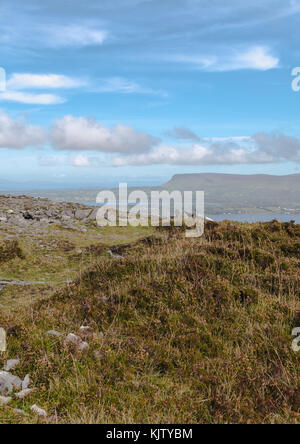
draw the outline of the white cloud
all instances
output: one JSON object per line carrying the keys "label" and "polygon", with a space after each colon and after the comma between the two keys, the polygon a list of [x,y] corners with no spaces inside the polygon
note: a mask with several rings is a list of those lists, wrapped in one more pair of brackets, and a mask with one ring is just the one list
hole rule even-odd
{"label": "white cloud", "polygon": [[254,135],[250,138],[246,137],[233,139],[227,138],[214,140],[204,144],[196,144],[184,147],[180,146],[159,145],[149,152],[141,154],[118,157],[114,159],[113,165],[118,167],[132,165],[147,165],[158,164],[181,165],[211,165],[275,163],[289,161],[300,162],[300,140],[296,138],[276,133],[270,134],[260,133]]}
{"label": "white cloud", "polygon": [[268,162],[268,157],[262,157],[254,159],[245,148],[233,147],[224,152],[220,152],[211,148],[200,145],[194,145],[191,147],[176,147],[161,145],[155,149],[150,153],[124,157],[119,157],[114,160],[113,165],[118,167],[122,166],[135,165],[167,164],[172,165],[205,165],[228,164],[238,164],[255,163]]}
{"label": "white cloud", "polygon": [[251,137],[249,136],[233,136],[231,137],[206,137],[202,138],[202,141],[209,142],[247,142],[251,142]]}
{"label": "white cloud", "polygon": [[26,104],[43,105],[51,105],[64,103],[65,100],[61,97],[57,95],[47,94],[38,94],[26,93],[19,91],[11,91],[7,90],[0,94],[0,100],[17,102]]}
{"label": "white cloud", "polygon": [[28,146],[38,146],[42,145],[45,141],[46,137],[45,132],[42,128],[35,126],[29,125],[23,119],[15,120],[2,111],[0,111],[0,148],[5,148],[20,149],[24,148]]}
{"label": "white cloud", "polygon": [[235,50],[230,53],[219,55],[209,55],[205,56],[201,55],[180,55],[172,58],[173,61],[194,65],[198,69],[211,72],[220,72],[250,69],[264,71],[276,68],[279,66],[279,59],[271,54],[270,48],[263,46],[253,46],[243,50]]}
{"label": "white cloud", "polygon": [[[247,52],[237,55],[235,59],[232,64],[232,69],[252,69],[263,70],[263,71],[271,69],[278,67],[279,63],[279,59],[270,54],[270,50],[266,47],[257,46],[248,50]],[[230,65],[229,63],[228,69],[229,71]],[[226,69],[226,65],[224,68]]]}
{"label": "white cloud", "polygon": [[103,81],[103,84],[96,88],[97,92],[106,92],[126,94],[143,94],[158,95],[166,97],[167,93],[163,91],[157,91],[150,88],[146,88],[133,81],[129,80],[119,77],[112,77]]}
{"label": "white cloud", "polygon": [[138,132],[128,126],[118,125],[112,129],[106,127],[94,120],[83,117],[76,117],[69,115],[55,122],[51,129],[51,141],[54,148],[61,150],[84,151],[93,151],[129,153],[143,152],[147,151],[159,141],[157,139],[143,132]]}
{"label": "white cloud", "polygon": [[101,45],[107,39],[108,33],[104,30],[89,27],[87,26],[71,25],[69,26],[60,26],[50,27],[45,30],[47,40],[50,46],[54,46],[55,47],[60,46],[64,47],[73,46],[78,47],[96,45]]}
{"label": "white cloud", "polygon": [[200,138],[192,131],[190,129],[183,126],[176,126],[169,130],[165,132],[166,136],[176,139],[180,140],[199,141],[200,141]]}
{"label": "white cloud", "polygon": [[99,167],[102,165],[101,160],[95,157],[89,157],[84,154],[80,153],[73,156],[63,156],[59,155],[53,156],[43,156],[39,157],[38,161],[40,166],[54,167],[59,166],[63,166],[86,167]]}
{"label": "white cloud", "polygon": [[113,164],[115,166],[139,165],[162,164],[192,164],[200,162],[204,159],[208,152],[206,148],[199,145],[195,145],[189,149],[180,148],[166,145],[160,145],[152,151],[148,153],[137,155],[130,156],[120,157],[115,158]]}
{"label": "white cloud", "polygon": [[101,164],[99,159],[93,157],[89,157],[83,154],[78,154],[72,158],[72,165],[76,167],[91,167],[100,166],[100,164]]}
{"label": "white cloud", "polygon": [[66,88],[74,88],[79,87],[85,85],[83,81],[78,79],[74,79],[67,76],[55,74],[43,74],[21,73],[14,73],[7,82],[6,85],[8,90],[33,89],[43,89]]}

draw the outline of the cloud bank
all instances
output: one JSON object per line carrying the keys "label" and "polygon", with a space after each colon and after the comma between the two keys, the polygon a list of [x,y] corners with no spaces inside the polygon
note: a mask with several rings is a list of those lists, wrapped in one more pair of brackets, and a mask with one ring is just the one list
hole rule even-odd
{"label": "cloud bank", "polygon": [[51,142],[54,148],[59,150],[76,151],[96,151],[114,153],[128,153],[143,152],[147,151],[158,142],[158,139],[144,132],[138,132],[129,126],[122,125],[118,125],[112,129],[105,126],[93,119],[89,119],[84,117],[76,117],[69,115],[55,122],[51,129]]}
{"label": "cloud bank", "polygon": [[246,140],[243,144],[231,141],[219,142],[214,142],[182,147],[166,145],[160,145],[156,147],[148,153],[133,155],[125,157],[118,157],[114,159],[114,166],[118,167],[125,166],[142,166],[156,164],[181,165],[224,165],[247,164],[262,164],[283,162],[287,161],[300,162],[300,140],[296,138],[277,133],[269,134],[263,133],[259,133]]}
{"label": "cloud bank", "polygon": [[31,146],[39,146],[43,144],[46,140],[46,136],[45,132],[42,128],[28,124],[26,121],[20,119],[16,120],[13,119],[2,111],[0,111],[0,148],[22,149]]}
{"label": "cloud bank", "polygon": [[298,138],[279,133],[257,133],[250,137],[214,138],[201,138],[192,131],[184,127],[175,127],[166,134],[177,139],[192,141],[187,145],[176,145],[164,143],[159,139],[145,132],[140,132],[129,126],[119,124],[112,128],[107,127],[93,119],[68,115],[59,120],[55,121],[51,128],[47,131],[40,127],[31,125],[23,119],[14,119],[0,110],[0,148],[17,149],[45,145],[50,145],[52,150],[75,153],[64,156],[40,157],[40,166],[54,166],[66,163],[73,166],[86,167],[104,166],[104,162],[100,158],[90,155],[89,151],[112,155],[112,165],[116,167],[130,166],[161,165],[223,165],[246,164],[269,164],[289,161],[300,163],[300,142]]}

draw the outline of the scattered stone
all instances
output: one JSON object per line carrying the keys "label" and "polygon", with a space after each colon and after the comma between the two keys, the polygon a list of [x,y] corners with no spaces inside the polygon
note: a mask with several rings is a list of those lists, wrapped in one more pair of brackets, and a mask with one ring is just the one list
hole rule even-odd
{"label": "scattered stone", "polygon": [[34,388],[27,388],[15,394],[15,397],[19,399],[23,399],[37,389]]}
{"label": "scattered stone", "polygon": [[7,395],[5,394],[10,393],[15,389],[21,389],[22,385],[22,382],[20,378],[9,373],[4,371],[0,371],[0,394]]}
{"label": "scattered stone", "polygon": [[82,352],[86,351],[90,348],[88,343],[83,341],[78,345],[78,351]]}
{"label": "scattered stone", "polygon": [[41,417],[46,417],[48,416],[47,412],[39,407],[35,404],[32,406],[31,406],[30,410],[37,415]]}
{"label": "scattered stone", "polygon": [[5,367],[4,366],[4,371],[9,372],[12,370],[13,370],[20,364],[20,360],[18,359],[10,359],[12,360],[8,360]]}
{"label": "scattered stone", "polygon": [[110,250],[107,251],[107,252],[112,258],[119,259],[123,259],[123,256],[116,254],[115,254]]}
{"label": "scattered stone", "polygon": [[22,390],[25,390],[29,388],[30,382],[30,376],[31,375],[27,374],[24,379],[22,383]]}
{"label": "scattered stone", "polygon": [[2,328],[0,328],[0,352],[5,352],[7,347],[6,338],[6,331]]}
{"label": "scattered stone", "polygon": [[76,345],[82,340],[79,337],[74,334],[70,333],[66,338],[65,343],[67,345]]}
{"label": "scattered stone", "polygon": [[13,409],[14,413],[25,416],[29,416],[28,414],[23,411],[25,410],[17,409]]}
{"label": "scattered stone", "polygon": [[77,351],[82,352],[88,349],[89,349],[89,344],[83,341],[82,340],[80,337],[74,334],[70,333],[67,337],[65,341],[65,345],[70,346],[77,350]]}
{"label": "scattered stone", "polygon": [[47,332],[47,335],[52,336],[58,337],[58,338],[62,336],[62,333],[59,332],[54,330],[51,330]]}
{"label": "scattered stone", "polygon": [[3,406],[9,404],[12,400],[12,398],[10,397],[0,396],[0,406]]}
{"label": "scattered stone", "polygon": [[81,339],[85,339],[93,337],[94,331],[91,327],[87,326],[81,326],[79,330],[78,336],[79,335]]}

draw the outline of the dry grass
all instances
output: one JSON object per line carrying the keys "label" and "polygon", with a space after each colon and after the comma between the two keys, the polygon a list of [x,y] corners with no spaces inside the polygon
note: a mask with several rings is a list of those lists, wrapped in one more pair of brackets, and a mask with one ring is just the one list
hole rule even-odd
{"label": "dry grass", "polygon": [[[12,231],[11,236],[15,236],[15,240],[7,240],[0,243],[0,280],[23,281],[29,281],[31,285],[20,287],[11,285],[2,289],[0,296],[0,308],[4,310],[19,309],[20,305],[30,304],[37,300],[51,296],[57,289],[62,288],[69,282],[75,279],[87,267],[95,262],[96,258],[104,254],[112,245],[134,242],[152,233],[152,228],[138,227],[127,227],[121,228],[117,227],[91,228],[84,233],[51,225],[40,233],[34,233],[33,230],[16,234]],[[5,234],[1,226],[0,235]],[[32,284],[37,281],[41,284]]]}
{"label": "dry grass", "polygon": [[[47,410],[52,417],[48,422],[71,423],[298,423],[300,415],[299,355],[291,350],[292,329],[300,325],[299,280],[300,250],[300,225],[273,223],[266,224],[207,224],[205,239],[186,239],[180,229],[160,229],[154,236],[131,246],[118,249],[125,259],[100,257],[71,284],[54,294],[52,298],[15,313],[0,315],[0,324],[9,331],[9,348],[6,355],[0,358],[0,364],[7,358],[20,357],[22,362],[18,375],[29,373],[39,390],[29,400],[15,401],[13,407],[23,408],[28,412],[31,404],[36,403]],[[94,337],[89,340],[91,349],[83,355],[78,355],[65,348],[62,339],[49,338],[44,332],[54,328],[64,333],[77,332],[81,325],[90,325],[95,331]],[[34,416],[19,417],[10,409],[1,408],[0,422],[37,422]]]}
{"label": "dry grass", "polygon": [[11,261],[13,259],[19,258],[20,259],[24,259],[24,255],[21,249],[17,240],[12,240],[14,241],[8,241],[0,243],[0,264]]}

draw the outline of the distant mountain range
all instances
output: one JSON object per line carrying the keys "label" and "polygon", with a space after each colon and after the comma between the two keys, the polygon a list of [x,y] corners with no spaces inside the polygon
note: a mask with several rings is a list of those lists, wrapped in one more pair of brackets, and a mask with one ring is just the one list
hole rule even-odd
{"label": "distant mountain range", "polygon": [[[254,214],[259,213],[272,213],[277,214],[281,213],[300,214],[300,174],[283,176],[261,175],[241,175],[206,173],[200,173],[198,174],[178,174],[173,176],[171,180],[159,187],[138,187],[149,194],[151,190],[156,189],[166,190],[193,191],[197,190],[204,191],[206,204],[207,214],[220,214],[233,212],[250,213]],[[46,197],[55,201],[65,201],[85,203],[89,203],[96,202],[96,197],[102,187],[90,189],[64,189],[60,190],[50,189],[46,189],[18,192],[11,192],[14,188],[7,182],[0,181],[0,190],[14,194],[25,194],[35,197]],[[137,188],[130,187],[129,192]]]}

